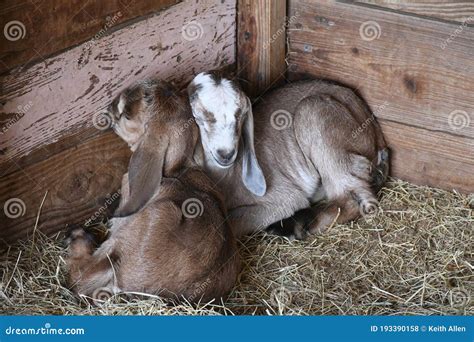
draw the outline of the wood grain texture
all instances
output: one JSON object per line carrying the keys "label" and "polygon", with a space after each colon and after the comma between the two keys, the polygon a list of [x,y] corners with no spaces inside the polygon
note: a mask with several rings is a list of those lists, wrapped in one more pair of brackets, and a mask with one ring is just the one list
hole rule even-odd
{"label": "wood grain texture", "polygon": [[237,46],[237,51],[238,55],[237,64],[237,68],[238,76],[247,82],[243,82],[244,90],[252,97],[259,95],[280,80],[286,68],[285,60],[286,50],[286,0],[276,0],[272,1],[260,0],[238,0]]}
{"label": "wood grain texture", "polygon": [[[90,218],[103,215],[118,205],[118,191],[121,186],[121,179],[126,170],[130,156],[129,148],[116,134],[109,130],[76,146],[63,151],[46,160],[39,162],[0,178],[0,202],[2,206],[0,213],[0,245],[11,242],[32,234],[39,208],[43,198],[47,194],[41,212],[39,223],[37,229],[47,234],[55,233],[72,224],[83,224]],[[25,204],[20,212],[24,214],[16,218],[15,212],[12,206],[16,202]]]}
{"label": "wood grain texture", "polygon": [[391,175],[418,184],[444,188],[449,190],[456,189],[462,192],[469,193],[474,192],[474,160],[473,156],[474,146],[474,140],[469,138],[462,138],[441,132],[435,132],[421,128],[408,126],[402,123],[391,122],[383,119],[378,121],[381,125],[387,142],[391,149]]}
{"label": "wood grain texture", "polygon": [[[289,47],[290,79],[299,78],[303,75],[332,79],[348,85],[357,90],[366,99],[380,121],[395,154],[393,169],[395,175],[423,184],[428,184],[449,189],[455,188],[467,192],[473,192],[472,176],[474,168],[473,138],[474,134],[474,28],[466,27],[453,38],[447,41],[455,31],[456,25],[417,18],[411,16],[344,3],[330,1],[314,2],[298,0],[290,0],[290,16],[298,12],[300,19],[289,29]],[[372,25],[376,34],[372,37],[363,36],[361,28],[365,23]]]}
{"label": "wood grain texture", "polygon": [[67,1],[61,0],[50,0],[46,1],[36,0],[3,0],[0,10],[0,21],[2,27],[13,20],[18,21],[24,26],[24,39],[9,40],[5,34],[0,36],[0,73],[19,65],[44,59],[55,53],[88,40],[108,34],[114,30],[119,24],[137,17],[149,14],[174,4],[176,0],[118,0],[96,1],[71,0]]}
{"label": "wood grain texture", "polygon": [[474,1],[442,0],[357,0],[354,2],[369,4],[400,11],[407,13],[411,13],[424,16],[462,23],[466,23],[470,25],[474,25]]}
{"label": "wood grain texture", "polygon": [[[235,63],[235,27],[236,3],[232,0],[215,2],[208,0],[199,2],[191,1],[181,2],[151,17],[128,26],[93,42],[88,42],[42,62],[25,68],[17,68],[0,77],[1,90],[0,97],[0,172],[4,170],[15,171],[20,159],[33,152],[40,153],[50,145],[71,136],[84,136],[84,130],[93,128],[93,120],[121,90],[140,79],[150,76],[181,82],[189,80],[198,72]],[[59,149],[63,150],[71,145],[66,144]]]}

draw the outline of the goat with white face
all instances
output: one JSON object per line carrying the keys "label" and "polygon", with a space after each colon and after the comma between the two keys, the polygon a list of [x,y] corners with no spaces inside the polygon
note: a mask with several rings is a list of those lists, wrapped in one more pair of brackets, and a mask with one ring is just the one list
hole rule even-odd
{"label": "goat with white face", "polygon": [[[225,189],[226,201],[233,227],[237,236],[269,227],[275,232],[302,239],[311,234],[324,231],[332,222],[346,222],[366,213],[376,210],[377,201],[375,193],[385,180],[388,172],[388,151],[379,126],[365,103],[350,89],[321,80],[304,81],[288,84],[265,95],[253,109],[255,120],[252,111],[251,102],[235,83],[210,72],[198,74],[187,88],[194,117],[200,129],[202,144],[198,144],[194,156],[196,162],[204,167],[221,189]],[[235,154],[224,159],[217,151],[223,149],[230,153],[235,147]],[[280,118],[287,122],[285,127],[278,126]]]}
{"label": "goat with white face", "polygon": [[[193,110],[193,114],[200,131],[201,142],[205,153],[201,154],[203,158],[201,162],[211,171],[224,171],[234,166],[239,150],[243,151],[240,157],[242,165],[242,179],[247,189],[257,196],[263,196],[266,190],[266,185],[264,176],[256,157],[254,146],[253,129],[253,117],[250,99],[231,81],[211,73],[200,73],[189,86],[188,90]],[[231,173],[235,170],[227,170]],[[243,146],[239,149],[239,145]]]}

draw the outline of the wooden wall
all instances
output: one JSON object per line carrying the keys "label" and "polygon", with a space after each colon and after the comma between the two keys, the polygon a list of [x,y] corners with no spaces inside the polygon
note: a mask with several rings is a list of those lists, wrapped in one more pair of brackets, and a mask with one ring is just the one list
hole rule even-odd
{"label": "wooden wall", "polygon": [[[151,15],[142,16],[168,5],[173,1],[136,2],[138,7],[128,16],[142,15],[132,22],[115,30],[109,30],[61,53],[55,54],[31,64],[14,68],[0,75],[1,92],[0,101],[0,205],[17,204],[20,215],[13,211],[0,210],[0,241],[9,242],[32,231],[42,201],[45,196],[37,229],[47,233],[63,229],[67,224],[82,223],[100,210],[109,210],[114,204],[108,204],[107,198],[115,199],[129,156],[128,148],[109,130],[105,130],[98,120],[101,112],[121,90],[138,80],[148,76],[156,76],[183,84],[200,71],[218,68],[235,63],[236,22],[236,2],[232,0],[218,1],[184,1]],[[2,50],[2,60],[8,66],[24,62],[36,47],[48,35],[62,37],[64,33],[51,31],[49,24],[27,35],[31,41],[19,49],[27,49],[22,53]],[[113,4],[125,3],[112,1],[107,8],[97,14],[98,23],[104,14],[115,11]],[[64,45],[72,44],[88,35],[73,37],[68,33],[63,40]],[[61,16],[57,20],[61,24],[65,19]],[[17,2],[10,2],[10,6],[16,6]],[[51,52],[63,48],[53,47]],[[47,16],[45,21],[54,20]],[[76,17],[68,16],[74,22]]]}
{"label": "wooden wall", "polygon": [[238,16],[235,0],[176,1],[172,0],[86,2],[53,0],[47,2],[6,0],[0,11],[2,22],[20,21],[26,28],[19,36],[1,36],[0,62],[0,205],[0,244],[11,242],[32,232],[41,209],[36,229],[49,233],[63,229],[69,224],[83,224],[89,219],[111,212],[117,203],[119,186],[130,154],[124,143],[98,121],[101,112],[118,92],[139,79],[149,76],[157,76],[183,85],[198,72],[233,65],[238,51],[238,77],[248,82],[248,91],[256,97],[283,78],[292,80],[307,76],[333,79],[356,89],[368,102],[381,124],[392,151],[392,175],[417,183],[469,192],[474,192],[474,96],[474,33],[471,3],[452,1],[453,5],[444,5],[445,0],[428,1],[340,0],[238,1]]}
{"label": "wooden wall", "polygon": [[176,0],[109,0],[105,1],[61,0],[3,0],[0,10],[0,22],[3,28],[7,27],[7,34],[0,35],[0,73],[19,65],[30,64],[48,57],[53,54],[90,39],[95,39],[116,29],[123,23],[138,17],[156,12],[179,1]]}
{"label": "wooden wall", "polygon": [[406,12],[388,10],[382,6],[370,7],[350,1],[330,1],[289,0],[289,16],[297,16],[298,20],[293,21],[288,32],[289,44],[289,78],[294,79],[310,76],[332,79],[353,87],[367,100],[382,126],[388,142],[393,151],[392,168],[393,175],[416,183],[474,193],[474,28],[470,26],[474,21],[463,24],[447,22],[436,17],[428,18]]}
{"label": "wooden wall", "polygon": [[[446,0],[356,0],[353,2],[369,4],[402,12],[413,14],[430,18],[437,18],[449,21],[454,21],[459,23],[463,23],[469,20],[470,16],[474,18],[474,1]],[[474,24],[474,20],[470,19],[472,25]]]}

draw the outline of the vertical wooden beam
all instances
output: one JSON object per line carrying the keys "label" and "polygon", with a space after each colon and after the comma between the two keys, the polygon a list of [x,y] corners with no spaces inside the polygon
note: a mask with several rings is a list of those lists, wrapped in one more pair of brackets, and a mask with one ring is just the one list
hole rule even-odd
{"label": "vertical wooden beam", "polygon": [[258,96],[272,85],[277,83],[281,80],[286,68],[285,60],[286,50],[286,0],[238,0],[237,45],[237,64],[238,78],[245,80],[242,83],[245,91],[252,97]]}

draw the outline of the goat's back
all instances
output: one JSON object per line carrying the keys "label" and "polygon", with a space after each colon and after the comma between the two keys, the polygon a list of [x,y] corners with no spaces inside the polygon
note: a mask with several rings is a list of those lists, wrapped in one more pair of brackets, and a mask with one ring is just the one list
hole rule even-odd
{"label": "goat's back", "polygon": [[386,144],[379,126],[377,122],[371,119],[372,115],[368,105],[350,88],[325,80],[305,80],[291,83],[276,89],[264,95],[261,100],[255,107],[254,111],[256,120],[270,120],[270,115],[278,111],[286,111],[293,114],[297,109],[298,105],[305,99],[315,96],[329,96],[347,108],[350,112],[352,119],[354,119],[358,126],[363,126],[366,130],[365,134],[372,134],[376,142],[378,151],[386,148]]}
{"label": "goat's back", "polygon": [[123,291],[134,291],[150,293],[159,293],[165,296],[181,295],[190,300],[207,300],[226,295],[235,283],[239,270],[239,258],[235,239],[229,225],[226,221],[226,213],[220,195],[212,189],[212,183],[202,171],[197,169],[189,169],[175,178],[164,178],[159,194],[140,214],[121,219],[117,226],[113,226],[113,236],[116,243],[115,252],[118,267],[117,274],[118,287]]}

